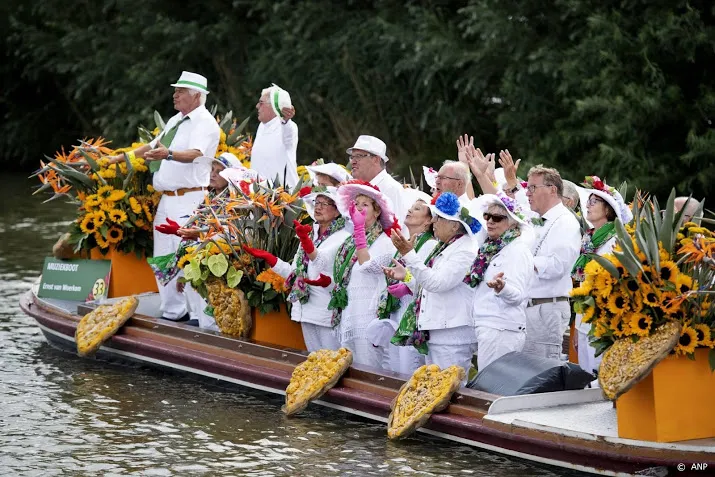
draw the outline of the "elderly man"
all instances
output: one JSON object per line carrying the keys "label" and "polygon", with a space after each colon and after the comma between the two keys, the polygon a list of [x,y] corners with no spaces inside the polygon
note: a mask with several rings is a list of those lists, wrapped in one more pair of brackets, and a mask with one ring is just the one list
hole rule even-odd
{"label": "elderly man", "polygon": [[394,213],[402,226],[408,209],[411,205],[406,203],[403,185],[390,176],[386,170],[386,164],[389,159],[386,155],[386,144],[376,137],[367,135],[360,135],[354,146],[346,150],[351,164],[353,178],[367,182],[378,187],[380,191],[388,197],[392,203]]}
{"label": "elderly man", "polygon": [[468,165],[462,162],[447,160],[440,169],[435,179],[435,194],[440,194],[446,192],[454,193],[458,198],[460,203],[464,205],[470,201],[467,191],[467,187],[471,182],[471,176]]}
{"label": "elderly man", "polygon": [[273,183],[277,178],[280,184],[292,188],[298,184],[297,162],[298,128],[292,118],[295,113],[289,93],[273,83],[272,86],[263,90],[256,106],[259,124],[251,152],[251,166],[259,175],[263,179]]}
{"label": "elderly man", "polygon": [[574,211],[578,211],[580,207],[580,197],[579,192],[576,185],[572,182],[567,180],[563,180],[563,194],[561,198],[563,204],[567,207]]}
{"label": "elderly man", "polygon": [[572,288],[571,271],[575,262],[579,255],[581,238],[579,222],[561,200],[563,193],[563,183],[559,173],[555,169],[538,166],[532,167],[528,174],[527,196],[532,210],[540,215],[540,219],[536,220],[536,230],[537,238],[533,248],[536,279],[532,284],[530,296],[526,310],[526,340],[523,351],[540,357],[560,359],[561,355],[563,336],[570,319],[569,295]]}
{"label": "elderly man", "polygon": [[694,222],[698,223],[699,223],[698,211],[701,205],[699,201],[691,197],[683,197],[685,196],[675,198],[674,203],[674,209],[676,213],[683,210],[683,223],[696,221]]}
{"label": "elderly man", "polygon": [[[182,224],[204,198],[209,185],[212,165],[210,159],[215,156],[220,138],[220,129],[214,118],[205,107],[206,97],[209,93],[206,78],[198,74],[184,71],[177,82],[171,85],[175,88],[173,98],[175,109],[180,111],[167,122],[162,133],[150,143],[132,151],[138,157],[143,157],[148,163],[153,174],[153,187],[162,194],[154,220],[155,225],[164,224],[168,218]],[[184,321],[189,319],[184,296],[177,290],[175,279],[165,285],[158,282],[163,318],[175,321]],[[162,233],[155,230],[153,256],[161,256],[176,252],[181,238],[175,235]],[[112,157],[111,162],[122,161],[122,157]]]}

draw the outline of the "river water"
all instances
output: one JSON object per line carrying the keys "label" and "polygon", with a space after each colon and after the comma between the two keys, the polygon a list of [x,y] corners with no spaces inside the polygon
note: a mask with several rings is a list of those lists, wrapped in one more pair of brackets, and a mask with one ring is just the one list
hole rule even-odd
{"label": "river water", "polygon": [[41,270],[43,259],[73,216],[73,206],[56,201],[44,205],[39,197],[30,195],[34,181],[18,175],[0,176],[0,415],[0,476],[102,475],[107,476],[132,475],[160,476],[185,475],[310,475],[315,476],[362,475],[412,475],[549,476],[581,474],[540,466],[420,434],[400,443],[387,442],[385,426],[314,405],[298,417],[287,419],[280,410],[282,397],[250,391],[241,392],[209,386],[187,378],[141,367],[112,364],[77,357],[47,345],[33,320],[20,311],[17,300],[29,289]]}

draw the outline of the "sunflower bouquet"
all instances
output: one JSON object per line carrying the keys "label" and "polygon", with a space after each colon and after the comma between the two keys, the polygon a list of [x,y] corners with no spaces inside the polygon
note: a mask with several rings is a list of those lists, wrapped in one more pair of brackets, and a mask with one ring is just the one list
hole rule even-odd
{"label": "sunflower bouquet", "polygon": [[126,154],[124,162],[109,165],[107,156],[123,151],[110,149],[103,138],[82,141],[67,154],[64,149],[52,158],[47,157],[48,162],[41,161],[41,169],[35,173],[42,185],[35,193],[50,189],[55,193],[49,200],[65,197],[78,204],[78,214],[70,226],[68,242],[76,253],[97,248],[104,254],[112,247],[121,252],[134,253],[141,257],[151,255],[152,249],[152,220],[161,195],[154,191],[150,183],[150,175],[143,159]]}
{"label": "sunflower bouquet", "polygon": [[211,303],[212,294],[210,289],[213,283],[231,289],[238,289],[245,293],[249,305],[265,313],[279,309],[281,303],[285,303],[287,289],[283,278],[264,263],[243,252],[243,246],[264,250],[287,262],[293,261],[299,243],[292,227],[292,222],[305,216],[303,202],[299,194],[301,183],[292,192],[280,186],[272,188],[254,182],[248,191],[229,189],[198,209],[196,215],[190,219],[186,227],[199,227],[203,231],[197,245],[178,260],[179,267],[184,269],[184,281],[188,281]]}
{"label": "sunflower bouquet", "polygon": [[681,331],[679,340],[672,351],[677,355],[685,355],[693,359],[696,347],[711,348],[711,368],[715,361],[715,314],[711,306],[715,281],[715,262],[711,261],[715,250],[715,238],[702,231],[694,224],[682,224],[682,213],[674,213],[674,190],[662,217],[656,198],[650,198],[643,204],[634,203],[634,220],[628,229],[616,219],[617,244],[612,254],[601,257],[594,254],[584,270],[585,280],[573,292],[575,312],[583,314],[583,321],[591,324],[590,339],[598,356],[620,339],[630,339],[636,342],[641,338],[650,336],[663,325],[669,322],[679,322]]}

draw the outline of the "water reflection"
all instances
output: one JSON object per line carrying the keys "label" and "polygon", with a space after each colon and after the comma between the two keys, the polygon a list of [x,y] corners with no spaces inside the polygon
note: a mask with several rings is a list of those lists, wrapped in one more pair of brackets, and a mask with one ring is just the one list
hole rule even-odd
{"label": "water reflection", "polygon": [[73,207],[57,201],[42,206],[38,197],[27,197],[31,182],[17,176],[0,178],[3,197],[0,203],[0,400],[0,475],[131,475],[154,476],[187,475],[418,475],[535,476],[577,475],[553,470],[422,435],[397,443],[387,441],[384,424],[370,422],[314,405],[298,417],[286,418],[280,411],[281,397],[255,392],[236,391],[138,366],[110,364],[76,357],[47,346],[33,320],[21,313],[17,304],[20,295],[30,288],[40,269],[44,257],[73,216]]}

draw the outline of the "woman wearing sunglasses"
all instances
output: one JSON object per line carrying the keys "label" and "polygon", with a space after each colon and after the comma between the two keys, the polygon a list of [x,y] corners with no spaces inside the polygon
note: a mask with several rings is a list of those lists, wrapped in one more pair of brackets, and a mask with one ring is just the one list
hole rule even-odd
{"label": "woman wearing sunglasses", "polygon": [[471,309],[472,320],[477,338],[477,349],[478,369],[482,370],[495,360],[511,351],[521,351],[525,343],[526,307],[534,274],[534,261],[531,249],[533,234],[525,213],[519,203],[505,195],[483,195],[480,200],[486,225],[487,238],[481,246],[468,274],[464,278],[464,282],[475,289]]}

